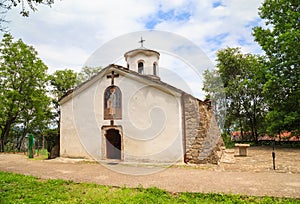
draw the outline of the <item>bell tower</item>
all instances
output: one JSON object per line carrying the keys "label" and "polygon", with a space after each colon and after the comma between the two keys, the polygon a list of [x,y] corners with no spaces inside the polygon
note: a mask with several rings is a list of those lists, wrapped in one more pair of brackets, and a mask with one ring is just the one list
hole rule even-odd
{"label": "bell tower", "polygon": [[127,63],[127,68],[136,72],[137,72],[142,75],[146,75],[156,79],[159,79],[159,67],[158,65],[160,54],[159,52],[149,49],[145,48],[143,45],[144,40],[141,38],[142,39],[138,42],[142,44],[140,48],[129,51],[124,54],[125,59]]}

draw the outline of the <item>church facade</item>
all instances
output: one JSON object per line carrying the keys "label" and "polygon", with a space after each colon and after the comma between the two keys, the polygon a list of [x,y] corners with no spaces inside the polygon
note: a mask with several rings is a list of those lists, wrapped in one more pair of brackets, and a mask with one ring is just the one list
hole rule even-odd
{"label": "church facade", "polygon": [[63,157],[91,159],[100,161],[113,159],[126,162],[157,163],[218,163],[222,155],[223,144],[218,127],[209,102],[204,102],[181,90],[161,81],[159,75],[159,52],[142,47],[123,54],[127,63],[127,67],[112,64],[103,69],[99,73],[70,92],[60,100],[61,113],[60,134],[60,156]]}

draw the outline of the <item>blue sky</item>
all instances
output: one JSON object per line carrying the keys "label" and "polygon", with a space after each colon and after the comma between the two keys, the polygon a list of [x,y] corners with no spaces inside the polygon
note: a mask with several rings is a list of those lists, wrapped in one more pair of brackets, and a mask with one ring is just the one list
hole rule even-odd
{"label": "blue sky", "polygon": [[[107,1],[83,0],[63,0],[61,1],[55,1],[51,8],[43,5],[38,7],[38,11],[34,13],[30,12],[30,17],[26,18],[19,16],[20,7],[15,8],[7,13],[6,19],[11,21],[8,25],[11,33],[16,39],[21,38],[26,43],[33,46],[38,52],[40,57],[49,68],[49,72],[59,69],[69,68],[79,71],[89,57],[100,47],[107,42],[122,35],[133,32],[148,30],[167,31],[181,36],[190,40],[204,52],[211,60],[214,63],[216,51],[223,48],[230,47],[241,47],[243,52],[261,53],[260,47],[255,43],[251,34],[253,27],[262,23],[258,16],[258,8],[263,0],[175,0],[171,1],[167,0],[156,0],[152,1],[146,0],[137,1],[131,0],[113,0]],[[155,43],[145,39],[144,47],[152,48]],[[131,41],[132,50],[139,47],[138,39]],[[171,65],[173,63],[167,62],[163,66]]]}

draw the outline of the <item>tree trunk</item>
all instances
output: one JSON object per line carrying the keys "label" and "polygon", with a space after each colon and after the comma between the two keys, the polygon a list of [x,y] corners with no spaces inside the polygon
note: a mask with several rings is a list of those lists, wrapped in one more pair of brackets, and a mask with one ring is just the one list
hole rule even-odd
{"label": "tree trunk", "polygon": [[255,144],[258,144],[258,133],[257,116],[256,101],[254,98],[253,110],[254,114],[253,112],[253,126],[255,138],[254,136],[255,141]]}
{"label": "tree trunk", "polygon": [[1,139],[0,148],[0,152],[4,152],[4,145],[5,147],[4,143],[4,139],[1,133],[1,137],[0,141]]}
{"label": "tree trunk", "polygon": [[16,148],[19,152],[21,149],[22,143],[26,135],[27,129],[26,127],[27,125],[26,121],[24,124],[24,127],[20,137],[18,140],[17,145],[16,143]]}
{"label": "tree trunk", "polygon": [[5,146],[7,142],[7,137],[8,137],[11,126],[13,123],[15,119],[13,118],[11,118],[11,119],[7,121],[7,122],[2,130],[1,135],[1,152],[4,152]]}
{"label": "tree trunk", "polygon": [[258,133],[256,128],[255,133],[255,139],[257,145],[258,143]]}
{"label": "tree trunk", "polygon": [[239,119],[240,128],[241,138],[242,142],[244,139],[244,134],[242,122],[240,117]]}
{"label": "tree trunk", "polygon": [[249,116],[251,128],[251,138],[252,136],[251,140],[255,140],[253,141],[257,144],[256,136],[255,135],[255,131],[254,122],[251,116]]}
{"label": "tree trunk", "polygon": [[16,145],[16,149],[19,151],[21,151],[21,147],[24,139],[26,135],[22,134]]}
{"label": "tree trunk", "polygon": [[48,148],[49,153],[49,157],[48,158],[50,159],[55,158],[60,156],[60,113],[59,115],[58,125],[57,132],[57,136],[55,141],[52,147]]}
{"label": "tree trunk", "polygon": [[1,128],[1,137],[0,135],[1,140],[0,151],[3,152],[4,152],[4,150],[7,140],[7,138],[9,134],[11,126],[15,121],[17,117],[18,113],[17,114],[16,112],[14,116],[12,112],[13,108],[14,107],[10,107],[10,111],[8,115],[7,119],[5,123],[4,128]]}

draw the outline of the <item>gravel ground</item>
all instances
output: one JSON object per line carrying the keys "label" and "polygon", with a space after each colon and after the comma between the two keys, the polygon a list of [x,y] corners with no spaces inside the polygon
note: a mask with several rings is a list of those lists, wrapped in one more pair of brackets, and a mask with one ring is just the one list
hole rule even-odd
{"label": "gravel ground", "polygon": [[43,179],[54,179],[58,178],[78,182],[88,182],[97,183],[103,185],[118,186],[137,187],[141,185],[144,187],[150,187],[155,186],[173,192],[208,192],[227,193],[262,196],[266,195],[278,197],[291,197],[300,198],[300,149],[276,149],[276,170],[273,170],[272,157],[272,149],[260,147],[249,147],[247,157],[237,157],[237,149],[227,149],[220,165],[175,165],[171,167],[167,167],[160,165],[139,165],[131,163],[119,163],[116,161],[110,161],[100,164],[96,162],[90,162],[77,159],[71,159],[59,158],[51,160],[28,159],[24,154],[0,154],[0,171],[14,172],[29,175],[33,175]]}

